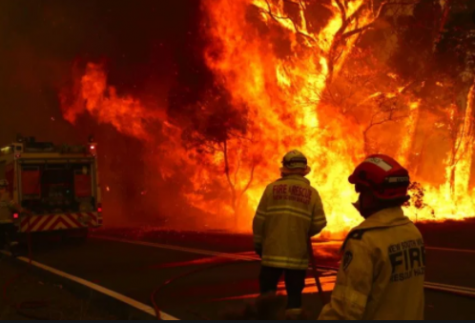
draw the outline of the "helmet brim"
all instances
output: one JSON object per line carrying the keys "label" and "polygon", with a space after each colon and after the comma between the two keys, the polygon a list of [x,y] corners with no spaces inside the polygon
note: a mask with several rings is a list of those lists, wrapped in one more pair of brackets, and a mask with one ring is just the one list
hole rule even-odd
{"label": "helmet brim", "polygon": [[301,175],[305,176],[311,172],[311,168],[308,166],[307,165],[306,169],[298,168],[290,169],[285,167],[281,167],[280,170],[283,175],[290,175],[294,174]]}

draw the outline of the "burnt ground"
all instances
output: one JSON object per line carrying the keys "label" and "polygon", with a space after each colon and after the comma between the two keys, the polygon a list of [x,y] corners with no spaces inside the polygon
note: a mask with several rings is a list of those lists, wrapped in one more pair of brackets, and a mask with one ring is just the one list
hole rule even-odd
{"label": "burnt ground", "polygon": [[36,320],[104,320],[117,319],[116,317],[97,307],[87,298],[80,298],[67,290],[61,285],[52,283],[37,275],[27,268],[25,264],[20,263],[0,253],[0,285],[1,289],[0,302],[0,321],[5,320],[27,320],[31,319]]}

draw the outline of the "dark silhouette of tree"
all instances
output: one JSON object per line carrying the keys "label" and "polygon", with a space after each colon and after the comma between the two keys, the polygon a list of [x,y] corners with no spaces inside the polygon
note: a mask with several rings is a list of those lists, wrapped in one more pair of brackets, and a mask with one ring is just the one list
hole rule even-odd
{"label": "dark silhouette of tree", "polygon": [[216,189],[226,185],[230,193],[230,204],[234,212],[235,220],[237,225],[243,198],[254,180],[254,172],[256,164],[254,157],[249,155],[248,145],[256,144],[247,132],[248,125],[247,114],[247,107],[243,104],[239,105],[231,104],[231,96],[220,84],[214,84],[209,88],[200,93],[197,101],[197,96],[191,98],[186,96],[186,92],[181,92],[179,87],[171,93],[175,111],[179,111],[174,120],[182,126],[182,141],[186,150],[196,152],[200,155],[210,157],[220,153],[223,158],[223,168],[217,171],[223,173],[226,184],[221,182]]}

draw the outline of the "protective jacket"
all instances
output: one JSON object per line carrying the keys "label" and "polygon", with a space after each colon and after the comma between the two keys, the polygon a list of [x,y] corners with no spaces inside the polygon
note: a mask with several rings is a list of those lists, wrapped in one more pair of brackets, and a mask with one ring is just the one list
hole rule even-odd
{"label": "protective jacket", "polygon": [[267,186],[258,206],[253,222],[254,243],[256,250],[262,251],[262,265],[271,267],[303,270],[307,269],[309,263],[307,242],[310,237],[319,233],[326,225],[326,219],[321,199],[316,189],[311,186],[309,180],[300,175],[287,175]]}
{"label": "protective jacket", "polygon": [[425,251],[422,237],[418,229],[403,213],[402,209],[398,207],[385,209],[372,215],[361,224],[350,232],[342,248],[343,257],[330,303],[325,306],[318,319],[322,320],[422,320],[424,313],[424,289]]}
{"label": "protective jacket", "polygon": [[0,224],[12,223],[13,222],[12,215],[12,210],[14,206],[14,204],[12,201],[8,192],[3,192],[5,193],[0,193]]}

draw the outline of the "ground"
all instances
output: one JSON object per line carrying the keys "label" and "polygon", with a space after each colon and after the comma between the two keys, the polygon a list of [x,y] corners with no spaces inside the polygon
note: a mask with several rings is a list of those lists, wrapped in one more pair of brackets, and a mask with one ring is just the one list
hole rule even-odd
{"label": "ground", "polygon": [[[134,237],[137,242],[132,241],[124,242],[103,238],[107,231],[95,232],[88,242],[82,245],[64,245],[57,243],[41,246],[36,244],[33,250],[33,258],[39,262],[95,283],[149,305],[153,292],[159,288],[154,296],[161,310],[180,319],[218,319],[223,311],[242,308],[247,302],[253,302],[258,290],[257,277],[259,270],[259,261],[253,260],[252,241],[251,236],[235,235],[220,233],[193,233],[163,232],[159,230],[148,230],[146,235]],[[472,274],[475,268],[475,251],[448,250],[428,247],[427,256],[427,282],[475,288],[475,278]],[[475,299],[468,298],[446,293],[426,291],[426,306],[425,311],[427,319],[475,319]],[[314,246],[319,264],[338,265],[338,257],[334,255],[339,243],[329,243],[315,242]],[[316,318],[321,309],[321,303],[315,292],[314,281],[309,273],[304,296],[304,303],[312,319]],[[329,294],[334,282],[334,277],[328,276],[323,279],[323,288]],[[114,232],[110,235],[131,238],[134,234],[130,231]],[[221,258],[223,252],[242,259],[236,261]],[[162,285],[170,279],[174,279],[166,286]],[[283,293],[283,284],[279,289]]]}
{"label": "ground", "polygon": [[2,297],[0,301],[0,320],[17,320],[38,319],[61,320],[102,320],[117,319],[116,317],[97,307],[86,298],[80,298],[63,288],[63,286],[54,284],[45,280],[34,273],[24,264],[18,263],[6,256],[0,253],[0,287],[2,287]]}

